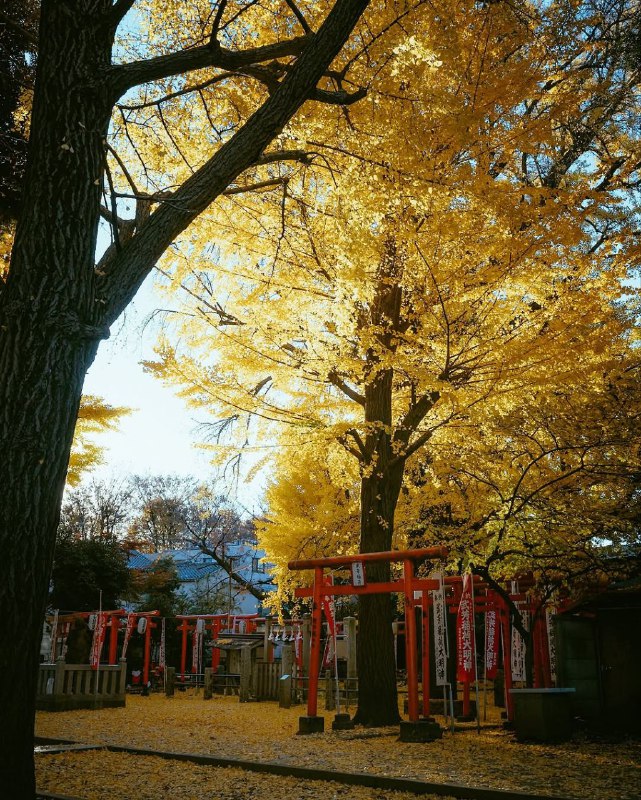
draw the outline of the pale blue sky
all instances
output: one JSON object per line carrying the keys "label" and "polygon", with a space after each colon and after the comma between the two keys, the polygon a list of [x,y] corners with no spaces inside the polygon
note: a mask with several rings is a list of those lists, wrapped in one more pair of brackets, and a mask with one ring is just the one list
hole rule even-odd
{"label": "pale blue sky", "polygon": [[[102,343],[95,361],[85,377],[84,393],[99,395],[110,405],[131,407],[134,411],[122,420],[117,431],[102,434],[95,439],[104,449],[105,462],[92,473],[97,479],[116,477],[128,473],[193,475],[202,480],[214,474],[206,453],[194,446],[198,440],[197,426],[206,418],[201,411],[187,408],[185,403],[159,381],[143,371],[140,361],[153,358],[153,347],[158,331],[157,325],[149,321],[150,315],[163,301],[156,298],[150,277],[123,316],[112,326],[110,339]],[[259,475],[249,486],[242,483],[237,487],[238,498],[244,505],[253,506],[264,485],[265,475]]]}
{"label": "pale blue sky", "polygon": [[111,405],[124,405],[134,409],[133,413],[122,420],[119,431],[100,436],[99,442],[107,447],[108,467],[114,470],[142,472],[172,472],[204,476],[210,471],[205,454],[193,447],[197,413],[185,405],[171,390],[143,371],[140,361],[153,358],[153,349],[157,328],[153,323],[144,325],[157,304],[150,281],[146,281],[134,302],[113,326],[111,338],[101,344],[96,360],[86,375],[84,393],[100,395]]}

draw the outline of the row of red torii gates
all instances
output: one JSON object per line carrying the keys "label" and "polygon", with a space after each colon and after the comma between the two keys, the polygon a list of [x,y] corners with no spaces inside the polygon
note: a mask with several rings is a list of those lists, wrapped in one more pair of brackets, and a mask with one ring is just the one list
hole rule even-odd
{"label": "row of red torii gates", "polygon": [[[416,567],[419,562],[441,560],[447,557],[446,547],[433,547],[415,550],[387,552],[295,561],[288,565],[291,570],[314,570],[313,587],[296,589],[296,597],[312,599],[307,718],[300,726],[318,730],[323,718],[318,716],[318,691],[323,623],[323,605],[329,597],[384,593],[402,593],[405,601],[405,637],[409,720],[413,723],[430,716],[430,645],[421,646],[422,703],[419,699],[418,633],[415,608],[421,610],[421,641],[430,643],[430,608],[432,604],[430,593],[440,588],[440,581],[417,576]],[[97,637],[98,652],[91,655],[98,664],[104,640],[108,637],[107,663],[116,664],[118,660],[118,633],[125,627],[125,637],[120,658],[125,658],[127,644],[134,629],[144,636],[142,682],[146,686],[150,679],[152,630],[163,624],[158,611],[130,612],[119,610],[101,612],[102,637]],[[256,633],[257,623],[264,621],[257,615],[177,615],[178,629],[182,636],[179,676],[186,676],[189,637],[195,653],[196,634],[208,632],[214,641],[224,631]],[[498,612],[498,621],[503,637],[503,666],[508,720],[513,716],[511,695],[512,679],[509,644],[511,637],[510,613],[505,600],[475,576],[473,584],[475,592],[473,613],[483,613],[493,606]],[[534,687],[552,687],[552,673],[544,617],[534,614],[532,632]],[[402,563],[403,577],[384,583],[367,583],[365,566],[372,562]],[[443,580],[447,588],[446,602],[450,614],[457,614],[463,590],[463,579],[459,576],[448,576]],[[520,580],[520,590],[508,595],[522,610],[537,611],[537,605],[523,590],[528,585]],[[72,619],[96,616],[96,612],[80,612],[62,617],[57,622],[59,638],[67,636]],[[329,584],[325,570],[352,570],[352,583]],[[463,681],[463,715],[468,714],[470,681]],[[213,669],[219,665],[220,651],[214,647],[211,656]],[[191,672],[198,670],[192,653]],[[300,661],[300,649],[295,660]]]}
{"label": "row of red torii gates", "polygon": [[[152,632],[165,622],[158,610],[129,612],[122,609],[70,613],[49,617],[52,626],[51,661],[55,661],[58,652],[63,649],[75,621],[82,620],[93,630],[97,624],[100,629],[94,639],[89,659],[92,666],[97,667],[101,661],[105,640],[108,645],[104,660],[108,665],[116,665],[119,659],[125,659],[132,632],[136,631],[143,636],[143,661],[141,679],[143,687],[149,684],[152,666]],[[190,637],[196,642],[196,634],[208,632],[214,640],[224,631],[254,633],[261,618],[258,614],[225,614],[177,615],[178,624],[177,629],[181,635],[180,677],[184,680],[187,675],[188,643]],[[216,669],[220,662],[220,650],[212,648],[212,668]],[[190,669],[193,674],[197,671],[197,660],[192,656]],[[119,649],[119,635],[124,629],[124,639]]]}
{"label": "row of red torii gates", "polygon": [[[307,716],[300,719],[300,733],[323,731],[324,719],[317,714],[323,608],[324,598],[355,595],[401,593],[404,597],[404,618],[409,722],[413,725],[430,718],[430,622],[431,592],[441,587],[441,581],[417,576],[416,567],[419,562],[443,560],[449,555],[446,548],[438,546],[428,548],[292,561],[287,566],[292,570],[314,570],[313,587],[296,589],[295,594],[297,598],[312,598],[312,623]],[[503,641],[503,664],[507,718],[513,720],[513,708],[510,690],[513,684],[510,647],[511,635],[510,610],[505,599],[474,575],[473,585],[472,630],[474,614],[495,610]],[[548,637],[539,602],[522,591],[528,584],[521,579],[518,591],[509,592],[510,600],[532,614],[533,679],[535,687],[548,688],[552,687],[552,671]],[[373,562],[402,563],[402,577],[388,582],[367,582],[365,565]],[[457,614],[462,595],[464,581],[461,576],[447,576],[443,582],[449,590],[446,597],[449,614]],[[336,570],[351,568],[352,582],[336,584],[328,582],[325,569]],[[421,652],[422,704],[419,700],[418,636],[416,608],[421,609],[422,643]],[[469,686],[475,678],[464,679],[463,715],[469,714]]]}

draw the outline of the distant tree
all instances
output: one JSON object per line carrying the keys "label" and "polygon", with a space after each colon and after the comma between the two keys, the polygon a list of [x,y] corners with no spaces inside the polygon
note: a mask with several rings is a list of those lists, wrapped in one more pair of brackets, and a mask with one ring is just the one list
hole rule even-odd
{"label": "distant tree", "polygon": [[175,563],[171,558],[159,558],[149,570],[139,571],[134,575],[133,582],[134,589],[139,599],[137,605],[138,610],[142,611],[153,610],[159,610],[162,617],[171,617],[184,611],[184,601],[180,596],[178,592],[180,584]]}
{"label": "distant tree", "polygon": [[230,610],[229,595],[229,576],[220,568],[216,572],[211,572],[198,579],[188,593],[183,591],[180,596],[182,606],[186,614],[210,614],[223,613],[235,610],[232,596],[232,606]]}
{"label": "distant tree", "polygon": [[88,485],[80,486],[69,491],[62,506],[58,537],[73,539],[110,541],[123,538],[127,530],[127,525],[131,515],[132,494],[127,482],[112,480],[110,481],[93,481]]}
{"label": "distant tree", "polygon": [[129,530],[129,537],[137,542],[140,549],[149,552],[160,552],[167,549],[180,548],[184,546],[185,527],[184,523],[185,507],[196,490],[197,482],[195,478],[172,475],[164,475],[142,476],[136,475],[131,478],[131,493],[139,509],[131,524]]}
{"label": "distant tree", "polygon": [[49,598],[49,606],[65,611],[92,611],[99,608],[102,594],[102,609],[112,609],[119,607],[122,599],[129,592],[131,579],[125,553],[115,541],[103,541],[95,539],[77,540],[66,536],[58,539],[56,546],[52,576],[52,587]]}
{"label": "distant tree", "polygon": [[21,109],[30,109],[35,71],[35,57],[37,37],[37,17],[40,4],[34,0],[4,0],[3,10],[0,14],[0,222],[4,228],[15,221],[19,212],[21,189],[26,165],[28,130],[28,113],[20,113]]}

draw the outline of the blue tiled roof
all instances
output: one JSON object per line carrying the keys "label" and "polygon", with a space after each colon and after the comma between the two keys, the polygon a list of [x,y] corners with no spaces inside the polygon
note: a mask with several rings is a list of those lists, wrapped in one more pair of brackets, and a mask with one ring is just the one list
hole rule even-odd
{"label": "blue tiled roof", "polygon": [[[162,558],[171,558],[176,568],[178,578],[181,583],[192,582],[217,573],[224,575],[224,570],[210,557],[205,556],[199,549],[180,549],[176,550],[167,550],[157,553],[143,553],[133,550],[129,553],[128,568],[146,571],[150,570],[155,562]],[[262,558],[264,551],[242,545],[227,545],[226,556],[236,560],[234,566],[237,572],[246,580],[264,588],[273,587],[269,573],[263,572],[253,572],[251,566],[253,558]]]}
{"label": "blue tiled roof", "polygon": [[145,554],[133,550],[129,552],[128,567],[132,569],[137,569],[144,570],[150,568],[154,559]]}

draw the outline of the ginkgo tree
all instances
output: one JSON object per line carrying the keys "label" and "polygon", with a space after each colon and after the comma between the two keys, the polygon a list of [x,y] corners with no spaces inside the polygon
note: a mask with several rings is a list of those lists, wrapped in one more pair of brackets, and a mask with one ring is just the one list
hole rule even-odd
{"label": "ginkgo tree", "polygon": [[[3,488],[0,522],[2,604],[0,610],[0,699],[5,723],[0,731],[0,784],[18,800],[34,797],[33,729],[38,650],[61,499],[84,378],[100,343],[166,249],[240,176],[259,162],[279,160],[279,134],[307,100],[315,101],[315,113],[322,114],[322,104],[350,103],[350,94],[331,70],[343,68],[336,59],[369,4],[366,0],[307,3],[285,0],[266,5],[248,0],[148,3],[135,0],[43,0],[40,5],[37,59],[27,164],[8,274],[0,283],[0,482]],[[120,110],[111,122],[117,103],[166,90],[194,100],[200,94],[195,84],[209,80],[211,125],[191,129],[191,142],[198,141],[199,158],[172,175],[171,160],[147,167],[134,147],[114,147]],[[101,215],[111,232],[112,244],[96,263],[97,237]],[[246,72],[270,72],[269,88],[246,92]],[[369,25],[356,32],[349,52],[367,52]],[[12,30],[20,30],[22,20],[10,19]],[[159,193],[153,182],[166,175]]]}
{"label": "ginkgo tree", "polygon": [[81,398],[67,476],[67,483],[72,486],[77,485],[85,473],[102,463],[105,457],[100,443],[95,441],[95,436],[107,431],[116,429],[121,418],[131,412],[129,408],[121,407],[115,407],[105,403],[103,399],[92,395],[85,395]]}
{"label": "ginkgo tree", "polygon": [[[634,17],[631,6],[558,3],[539,10],[469,3],[455,9],[434,3],[407,17],[376,54],[377,70],[366,99],[338,115],[332,138],[322,138],[317,119],[303,114],[288,131],[287,147],[307,154],[307,164],[281,165],[254,173],[251,196],[242,185],[230,191],[189,249],[163,261],[165,275],[187,300],[179,345],[161,342],[158,363],[147,365],[166,380],[182,385],[184,397],[219,416],[211,430],[239,448],[251,446],[253,433],[273,434],[276,426],[287,426],[286,448],[297,440],[325,455],[340,445],[358,468],[360,520],[356,550],[390,550],[399,495],[417,461],[428,463],[450,428],[481,412],[520,404],[524,392],[553,393],[559,386],[578,387],[593,379],[626,347],[615,305],[636,258],[636,195],[640,146],[629,117],[637,111],[639,75],[633,52]],[[398,717],[388,598],[366,596],[360,604],[358,720],[367,724],[390,723]],[[265,527],[264,544],[279,536],[278,525]],[[370,579],[385,579],[385,569],[371,570]]]}

